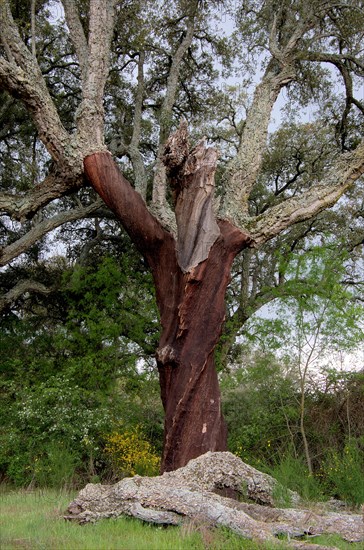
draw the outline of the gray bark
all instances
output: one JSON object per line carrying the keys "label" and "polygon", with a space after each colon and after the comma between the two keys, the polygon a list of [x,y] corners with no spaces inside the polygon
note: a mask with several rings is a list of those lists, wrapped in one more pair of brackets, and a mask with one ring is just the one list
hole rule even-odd
{"label": "gray bark", "polygon": [[140,138],[141,134],[141,127],[143,107],[144,87],[144,70],[145,54],[142,50],[139,55],[138,64],[138,82],[135,100],[134,122],[132,138],[128,149],[129,155],[133,165],[135,176],[135,189],[140,193],[144,200],[146,200],[147,188],[147,181],[143,159],[139,149]]}
{"label": "gray bark", "polygon": [[47,233],[66,223],[81,219],[86,217],[99,209],[102,203],[97,201],[88,206],[82,206],[69,211],[63,212],[51,218],[42,220],[41,222],[37,223],[24,235],[16,241],[0,249],[0,266],[4,266],[12,260],[28,249]]}
{"label": "gray bark", "polygon": [[83,185],[82,173],[76,166],[72,172],[71,168],[66,174],[62,172],[54,174],[50,174],[38,185],[24,194],[20,194],[0,193],[0,213],[6,213],[14,219],[22,222],[36,214],[42,207],[47,205],[53,200],[61,197],[73,190],[75,191]]}
{"label": "gray bark", "polygon": [[[65,162],[66,156],[70,156],[69,150],[66,154],[66,149],[69,145],[69,137],[61,122],[56,108],[51,98],[37,62],[22,40],[11,13],[8,1],[4,0],[0,3],[0,40],[7,48],[11,55],[11,59],[0,58],[0,74],[2,87],[22,100],[31,114],[39,133],[40,138],[50,154],[55,161]],[[81,168],[81,159],[78,160]]]}
{"label": "gray bark", "polygon": [[[183,468],[154,478],[142,477],[126,478],[111,486],[107,486],[88,484],[69,506],[65,518],[83,523],[96,521],[103,518],[117,517],[123,515],[135,517],[153,523],[171,525],[181,525],[189,519],[199,520],[214,525],[221,525],[248,539],[277,542],[276,536],[284,534],[291,538],[326,533],[336,533],[351,542],[359,542],[364,540],[364,534],[362,518],[359,514],[341,514],[315,509],[315,512],[303,508],[289,509],[274,508],[274,487],[278,484],[274,479],[245,464],[237,457],[229,453],[208,453],[191,461]],[[238,501],[223,495],[228,494],[256,502],[256,504]],[[300,498],[294,493],[290,493],[290,499],[297,504]],[[298,548],[301,543],[291,542],[292,547]]]}
{"label": "gray bark", "polygon": [[15,286],[2,296],[0,298],[0,312],[2,311],[9,305],[16,301],[19,297],[28,292],[33,292],[45,295],[49,294],[51,291],[51,289],[42,284],[37,281],[27,279],[19,281]]}
{"label": "gray bark", "polygon": [[104,139],[104,111],[103,104],[105,83],[109,72],[110,49],[113,27],[114,7],[116,0],[110,0],[106,2],[102,0],[90,0],[89,14],[88,64],[86,74],[87,75],[82,88],[82,99],[81,104],[76,114],[78,146],[82,149],[83,157],[95,152],[106,150]]}
{"label": "gray bark", "polygon": [[80,66],[82,80],[85,81],[87,76],[88,62],[88,46],[85,34],[79,16],[76,4],[74,0],[62,0],[62,2],[64,9],[66,21],[70,34]]}
{"label": "gray bark", "polygon": [[287,228],[294,224],[311,218],[323,210],[334,205],[339,199],[364,172],[364,139],[354,151],[340,155],[337,160],[329,170],[324,181],[298,196],[290,198],[278,205],[271,207],[262,214],[246,221],[247,228],[255,244],[259,245],[274,237]]}

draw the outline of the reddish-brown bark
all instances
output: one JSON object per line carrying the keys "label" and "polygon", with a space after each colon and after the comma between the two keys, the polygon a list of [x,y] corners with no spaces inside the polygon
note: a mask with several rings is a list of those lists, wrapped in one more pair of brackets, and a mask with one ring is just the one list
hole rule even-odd
{"label": "reddish-brown bark", "polygon": [[[162,328],[159,346],[156,355],[160,378],[161,395],[165,412],[165,429],[162,471],[173,470],[186,464],[189,460],[206,452],[226,450],[227,440],[226,426],[221,411],[221,400],[217,374],[214,363],[214,350],[219,339],[225,315],[225,291],[229,281],[232,262],[237,253],[249,243],[249,238],[227,221],[214,222],[212,244],[204,259],[186,272],[179,265],[176,240],[149,212],[143,200],[122,175],[108,153],[96,153],[87,157],[84,162],[86,174],[91,184],[118,217],[136,245],[147,260],[153,275]],[[188,169],[188,185],[193,192],[200,193],[200,183],[203,179],[203,166],[199,165],[195,178]],[[211,208],[209,198],[206,207],[201,208],[203,219],[206,219],[206,208]],[[190,223],[188,219],[180,219],[179,223]],[[186,185],[182,178],[178,185]],[[176,193],[182,197],[186,193]],[[180,204],[180,212],[185,210]],[[193,204],[190,196],[187,201]],[[196,217],[194,223],[200,223]],[[209,177],[213,177],[213,170]]]}

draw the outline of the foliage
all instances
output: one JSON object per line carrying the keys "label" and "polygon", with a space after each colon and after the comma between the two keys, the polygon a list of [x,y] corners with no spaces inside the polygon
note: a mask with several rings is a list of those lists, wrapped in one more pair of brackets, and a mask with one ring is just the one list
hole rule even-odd
{"label": "foliage", "polygon": [[248,355],[246,350],[244,367],[236,368],[229,373],[224,375],[221,380],[222,389],[224,414],[228,425],[229,449],[247,462],[258,468],[262,468],[264,464],[269,464],[282,454],[291,443],[291,435],[287,427],[287,422],[293,424],[297,422],[298,413],[296,409],[295,392],[295,380],[284,373],[282,366],[272,353],[259,353]]}
{"label": "foliage", "polygon": [[146,476],[157,475],[159,472],[160,458],[155,452],[150,443],[145,438],[139,425],[131,429],[125,429],[121,431],[115,431],[105,436],[105,445],[104,450],[108,458],[112,463],[115,473],[120,476],[148,475]]}
{"label": "foliage", "polygon": [[363,441],[349,441],[341,451],[337,451],[333,449],[329,450],[327,458],[323,466],[323,474],[324,478],[329,484],[330,490],[335,492],[337,497],[351,504],[359,505],[364,503],[364,486],[363,482],[364,476],[364,464]]}
{"label": "foliage", "polygon": [[[223,404],[229,435],[229,450],[241,457],[246,462],[276,477],[280,482],[277,495],[283,502],[288,499],[283,488],[287,487],[299,492],[306,500],[323,500],[331,496],[355,503],[361,498],[360,480],[363,474],[361,452],[360,438],[363,432],[364,415],[363,398],[363,376],[361,372],[341,373],[324,370],[312,380],[308,380],[305,389],[305,414],[306,434],[312,457],[313,471],[310,475],[303,461],[304,453],[300,424],[299,404],[300,400],[300,386],[297,374],[288,361],[283,363],[271,353],[251,352],[245,347],[245,365],[221,376]],[[351,441],[350,445],[345,448],[345,441]]]}
{"label": "foliage", "polygon": [[301,458],[296,458],[291,454],[287,453],[280,457],[276,465],[271,468],[269,472],[283,487],[295,491],[306,501],[319,502],[324,500],[323,488],[319,480],[310,474],[304,462]]}
{"label": "foliage", "polygon": [[[3,330],[0,337],[3,351],[0,377],[2,400],[0,412],[3,419],[0,435],[0,472],[17,485],[61,486],[72,483],[79,483],[96,475],[111,476],[106,467],[102,450],[102,436],[113,429],[114,424],[122,420],[131,425],[142,422],[149,436],[160,450],[161,443],[162,419],[156,378],[148,365],[149,351],[154,348],[153,340],[156,336],[154,300],[150,289],[149,275],[135,269],[134,259],[131,255],[118,262],[108,257],[86,267],[67,268],[58,278],[58,287],[51,302],[26,304],[22,316],[8,315],[3,318]],[[139,284],[132,285],[128,277],[132,268]],[[136,365],[137,360],[143,361],[143,372],[139,372]],[[120,299],[124,299],[125,308],[120,306]]]}
{"label": "foliage", "polygon": [[13,391],[16,397],[11,404],[8,399],[7,423],[2,427],[1,440],[1,468],[10,480],[19,485],[26,485],[30,484],[58,486],[71,482],[76,469],[85,464],[84,471],[88,471],[89,461],[85,458],[97,455],[99,449],[98,442],[101,434],[111,422],[111,411],[107,408],[106,399],[102,394],[94,394],[63,374],[52,376],[46,381],[39,382],[31,386],[25,386],[15,393],[16,386],[12,383],[6,390]]}

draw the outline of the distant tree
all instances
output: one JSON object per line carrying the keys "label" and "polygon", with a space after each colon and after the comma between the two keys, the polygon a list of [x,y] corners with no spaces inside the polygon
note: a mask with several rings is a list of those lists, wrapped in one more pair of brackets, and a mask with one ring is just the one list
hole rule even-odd
{"label": "distant tree", "polygon": [[[258,248],[286,232],[293,225],[308,220],[335,204],[344,193],[349,192],[364,172],[363,105],[354,93],[364,70],[361,44],[364,13],[361,0],[315,2],[260,0],[242,3],[186,1],[180,0],[165,5],[161,16],[150,1],[125,3],[114,0],[62,0],[68,33],[60,30],[48,3],[0,0],[1,46],[0,73],[6,114],[16,98],[23,105],[11,111],[13,118],[4,141],[5,152],[17,144],[16,117],[32,118],[33,140],[29,138],[24,151],[32,151],[32,178],[21,191],[22,161],[14,182],[9,166],[0,205],[4,216],[5,244],[1,252],[2,266],[29,250],[52,229],[100,213],[101,204],[86,186],[91,185],[125,228],[152,271],[162,330],[156,355],[165,417],[165,431],[162,470],[172,470],[208,450],[226,450],[226,427],[222,416],[214,353],[225,317],[225,295],[234,259],[240,252]],[[293,185],[304,169],[299,157],[295,159],[295,171],[274,182],[264,179],[265,150],[273,107],[282,89],[288,90],[294,108],[304,108],[313,95],[320,95],[322,118],[330,117],[331,125],[317,178],[313,169],[299,190]],[[218,96],[211,88],[215,75],[212,52],[226,61],[235,49],[244,52],[239,64],[246,80],[254,74],[253,65],[262,56],[262,75],[232,140],[235,150],[226,163],[219,184],[219,201],[213,199],[218,152],[201,141],[190,149],[186,121],[173,133],[181,114],[190,118],[192,123],[217,119]],[[236,44],[229,48],[225,41],[214,39],[213,21],[218,9],[234,10],[237,24]],[[256,210],[254,197],[262,196],[273,182],[275,199]],[[335,82],[338,73],[343,87],[336,99]],[[127,159],[121,172],[114,159],[118,156]],[[14,232],[11,219],[23,224]],[[130,174],[134,188],[125,178]],[[148,175],[153,163],[153,177]]]}

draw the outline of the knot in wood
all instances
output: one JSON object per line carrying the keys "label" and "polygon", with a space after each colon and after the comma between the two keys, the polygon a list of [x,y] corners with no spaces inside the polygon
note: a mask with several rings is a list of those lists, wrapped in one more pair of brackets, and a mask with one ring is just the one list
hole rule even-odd
{"label": "knot in wood", "polygon": [[156,354],[156,358],[158,362],[164,365],[169,364],[175,364],[177,361],[177,355],[176,351],[172,346],[168,345],[164,346],[164,347],[157,349]]}

